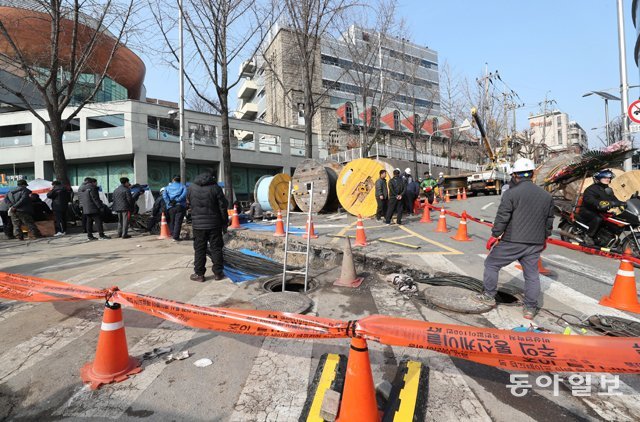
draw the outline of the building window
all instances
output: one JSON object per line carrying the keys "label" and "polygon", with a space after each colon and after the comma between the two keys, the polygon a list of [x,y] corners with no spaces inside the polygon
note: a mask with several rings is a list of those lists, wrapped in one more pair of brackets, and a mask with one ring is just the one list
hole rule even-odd
{"label": "building window", "polygon": [[338,145],[339,143],[339,137],[337,131],[333,130],[329,132],[330,145]]}
{"label": "building window", "polygon": [[266,111],[262,112],[264,113],[261,113],[258,119],[263,121],[265,120],[267,115]]}
{"label": "building window", "polygon": [[255,150],[255,143],[254,132],[245,130],[237,129],[230,129],[231,136],[230,141],[231,148],[235,149],[248,150]]}
{"label": "building window", "polygon": [[[80,142],[80,118],[73,118],[67,125],[64,129],[62,137],[63,142]],[[47,144],[51,144],[51,138],[48,125],[46,125],[45,128],[46,133],[45,142]]]}
{"label": "building window", "polygon": [[3,126],[0,127],[0,147],[24,146],[28,145],[32,145],[32,125],[28,123],[26,124],[19,124]]}
{"label": "building window", "polygon": [[395,110],[393,113],[393,129],[397,131],[401,130],[400,127],[400,114],[398,110]]}
{"label": "building window", "polygon": [[354,121],[353,116],[353,107],[351,103],[347,102],[345,105],[345,120],[346,124],[353,125]]}
{"label": "building window", "polygon": [[297,156],[304,157],[306,153],[306,148],[305,141],[301,139],[297,139],[291,138],[290,141],[290,154],[293,156]]}
{"label": "building window", "polygon": [[378,126],[378,109],[375,107],[371,107],[370,112],[371,115],[370,120],[370,126],[375,128],[376,127]]}
{"label": "building window", "polygon": [[164,141],[179,142],[180,128],[178,119],[165,118],[153,116],[148,116],[148,139]]}
{"label": "building window", "polygon": [[124,114],[113,114],[115,115],[96,116],[87,118],[87,140],[95,140],[118,137],[124,137]]}
{"label": "building window", "polygon": [[560,130],[557,131],[558,144],[561,145],[563,144],[562,133],[562,131]]}
{"label": "building window", "polygon": [[193,143],[215,146],[218,144],[217,139],[217,132],[215,126],[197,123],[190,122],[188,123],[189,137],[190,141]]}
{"label": "building window", "polygon": [[297,124],[300,125],[304,125],[305,123],[304,104],[302,103],[298,103],[297,106]]}
{"label": "building window", "polygon": [[562,123],[562,121],[561,116],[557,116],[557,126],[560,127]]}

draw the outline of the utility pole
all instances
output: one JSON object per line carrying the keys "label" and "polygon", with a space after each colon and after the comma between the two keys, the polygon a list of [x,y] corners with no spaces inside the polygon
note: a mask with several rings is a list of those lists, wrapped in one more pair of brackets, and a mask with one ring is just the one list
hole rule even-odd
{"label": "utility pole", "polygon": [[184,134],[185,132],[184,105],[184,51],[183,28],[183,1],[179,0],[179,43],[180,47],[179,58],[179,121],[180,130],[179,141],[180,146],[179,149],[180,153],[179,172],[182,184],[186,184],[186,154]]}
{"label": "utility pole", "polygon": [[[505,131],[507,135],[505,136],[505,140],[511,141],[511,147],[513,152],[513,141],[515,137],[517,129],[516,122],[516,110],[520,108],[524,107],[525,104],[521,103],[517,103],[513,101],[513,96],[509,95],[510,99],[509,101],[505,101],[504,108],[505,106]],[[511,130],[511,134],[512,135],[508,136],[509,129],[508,128],[507,114],[510,110],[512,113],[513,124]]]}
{"label": "utility pole", "polygon": [[[555,100],[551,99],[551,100],[548,99],[548,95],[549,91],[546,92],[544,101],[539,103],[539,104],[543,109],[543,131],[541,140],[539,144],[540,145],[546,145],[546,139],[547,113],[548,115],[547,109],[547,105],[557,104]],[[535,157],[535,153],[534,151],[534,155]]]}

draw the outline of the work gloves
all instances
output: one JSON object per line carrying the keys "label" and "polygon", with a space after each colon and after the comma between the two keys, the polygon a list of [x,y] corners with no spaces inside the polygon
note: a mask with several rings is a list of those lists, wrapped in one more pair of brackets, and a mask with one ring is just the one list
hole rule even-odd
{"label": "work gloves", "polygon": [[500,239],[496,237],[492,236],[487,240],[486,247],[487,250],[491,250],[499,241]]}

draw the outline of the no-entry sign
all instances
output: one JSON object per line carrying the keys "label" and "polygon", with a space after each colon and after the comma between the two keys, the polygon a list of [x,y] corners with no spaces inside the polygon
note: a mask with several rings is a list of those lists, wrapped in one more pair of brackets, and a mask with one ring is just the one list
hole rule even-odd
{"label": "no-entry sign", "polygon": [[628,109],[628,116],[632,121],[636,123],[640,123],[640,100],[637,100],[630,104],[630,105]]}

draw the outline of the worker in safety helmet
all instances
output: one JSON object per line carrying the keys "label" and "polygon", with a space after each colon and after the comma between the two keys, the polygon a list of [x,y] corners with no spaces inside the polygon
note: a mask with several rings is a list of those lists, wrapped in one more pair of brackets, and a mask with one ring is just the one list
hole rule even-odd
{"label": "worker in safety helmet", "polygon": [[587,244],[591,245],[595,244],[593,240],[602,222],[602,218],[599,214],[607,211],[612,208],[617,207],[624,204],[614,194],[609,185],[615,176],[613,172],[609,168],[596,172],[593,176],[594,183],[585,190],[578,218],[590,227],[587,233],[588,237],[584,239]]}
{"label": "worker in safety helmet", "polygon": [[540,289],[538,262],[541,252],[546,248],[546,240],[551,234],[554,217],[553,199],[550,194],[531,182],[535,166],[531,160],[524,158],[516,160],[512,169],[514,185],[503,194],[497,213],[491,235],[486,246],[490,252],[486,259],[483,279],[484,291],[475,297],[476,301],[494,306],[500,269],[517,260],[523,268],[525,284],[525,293],[523,315],[525,319],[533,319],[537,312]]}

